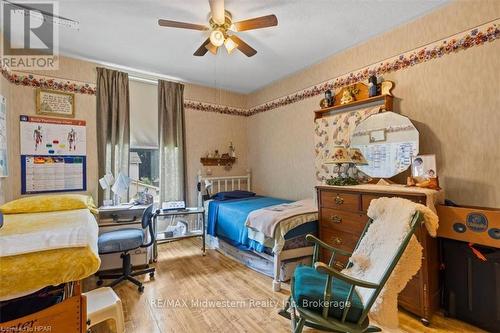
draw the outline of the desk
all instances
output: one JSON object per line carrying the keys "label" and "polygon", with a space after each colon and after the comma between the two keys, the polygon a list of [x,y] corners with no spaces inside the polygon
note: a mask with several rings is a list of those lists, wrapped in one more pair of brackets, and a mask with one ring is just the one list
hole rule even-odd
{"label": "desk", "polygon": [[[123,229],[130,228],[142,229],[142,216],[144,211],[149,205],[141,205],[121,204],[123,205],[111,206],[105,206],[99,207],[98,223],[99,225],[99,235],[106,232]],[[133,267],[144,267],[149,265],[152,261],[152,247],[140,248],[130,252],[131,256],[131,260]],[[101,266],[99,271],[105,271],[119,269],[122,267],[122,259],[119,252],[112,254],[101,254]],[[143,230],[144,236],[147,242],[149,239],[149,233],[147,230]]]}
{"label": "desk", "polygon": [[[156,261],[158,254],[157,245],[168,242],[176,241],[182,239],[196,237],[202,237],[202,254],[204,257],[206,249],[205,232],[206,227],[205,218],[205,212],[203,208],[193,207],[195,208],[188,208],[184,210],[162,210],[158,209],[153,216],[153,226],[156,239],[153,249],[153,257]],[[186,224],[186,228],[184,233],[179,235],[165,230],[159,231],[158,228],[158,220],[170,218],[171,223],[177,218],[185,216],[191,216],[194,215],[197,219],[194,229],[191,225]],[[201,219],[201,226],[199,226],[199,222]]]}

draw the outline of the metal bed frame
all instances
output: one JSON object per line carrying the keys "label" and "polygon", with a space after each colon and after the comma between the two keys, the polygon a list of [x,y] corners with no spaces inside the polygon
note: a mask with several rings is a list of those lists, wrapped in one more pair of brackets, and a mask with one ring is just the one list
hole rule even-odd
{"label": "metal bed frame", "polygon": [[[205,191],[205,180],[212,182],[213,193],[223,191],[244,190],[251,191],[251,182],[252,178],[251,171],[247,169],[247,174],[238,176],[225,176],[221,177],[213,176],[203,176],[200,170],[198,173],[197,179],[198,183],[198,207],[203,207],[203,194]],[[312,256],[314,247],[312,246],[306,246],[308,247],[294,248],[296,249],[283,250],[279,255],[275,254],[272,256],[254,251],[252,252],[261,257],[273,262],[273,280],[272,287],[273,291],[280,291],[281,289],[280,268],[283,261],[301,257]],[[215,250],[219,250],[217,246]]]}

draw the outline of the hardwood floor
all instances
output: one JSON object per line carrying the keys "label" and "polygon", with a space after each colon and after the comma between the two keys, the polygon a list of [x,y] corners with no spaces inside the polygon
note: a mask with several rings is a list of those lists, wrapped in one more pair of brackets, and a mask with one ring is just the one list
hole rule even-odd
{"label": "hardwood floor", "polygon": [[[276,313],[290,293],[285,289],[278,293],[271,291],[271,278],[253,271],[213,250],[208,250],[205,257],[201,256],[200,246],[201,241],[197,239],[187,239],[177,242],[159,245],[159,261],[155,265],[157,270],[155,279],[149,282],[149,277],[145,277],[145,290],[143,294],[139,294],[135,286],[130,283],[122,283],[114,289],[123,301],[126,333],[187,332],[290,332],[290,322]],[[401,330],[408,332],[484,332],[474,327],[459,321],[436,315],[430,327],[423,326],[418,319],[404,312],[399,312]],[[92,332],[114,332],[114,326],[110,322],[93,327]],[[94,288],[96,279],[92,278],[86,281],[86,286]],[[304,332],[318,332],[305,327]]]}

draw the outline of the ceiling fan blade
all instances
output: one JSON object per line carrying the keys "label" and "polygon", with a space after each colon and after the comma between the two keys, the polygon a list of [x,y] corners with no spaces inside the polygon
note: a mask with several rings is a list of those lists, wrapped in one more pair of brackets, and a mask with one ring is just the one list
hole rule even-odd
{"label": "ceiling fan blade", "polygon": [[244,31],[257,29],[269,27],[278,25],[278,21],[276,16],[274,14],[255,18],[241,21],[237,22],[234,23],[234,27],[236,31]]}
{"label": "ceiling fan blade", "polygon": [[169,20],[159,19],[158,22],[159,25],[165,27],[181,28],[185,29],[200,30],[205,31],[203,30],[208,30],[208,27],[203,25],[196,24],[183,22]]}
{"label": "ceiling fan blade", "polygon": [[216,55],[218,51],[218,47],[214,45],[210,42],[206,45],[205,44],[205,48],[209,51],[214,55]]}
{"label": "ceiling fan blade", "polygon": [[209,44],[211,44],[209,38],[207,38],[203,43],[195,52],[193,55],[196,56],[203,56],[207,53],[208,49],[205,47]]}
{"label": "ceiling fan blade", "polygon": [[224,0],[209,0],[209,2],[211,10],[211,15],[214,22],[220,25],[224,24],[225,22],[225,15]]}
{"label": "ceiling fan blade", "polygon": [[257,53],[257,51],[237,36],[235,35],[234,35],[227,37],[229,38],[238,45],[237,48],[248,57],[251,57]]}

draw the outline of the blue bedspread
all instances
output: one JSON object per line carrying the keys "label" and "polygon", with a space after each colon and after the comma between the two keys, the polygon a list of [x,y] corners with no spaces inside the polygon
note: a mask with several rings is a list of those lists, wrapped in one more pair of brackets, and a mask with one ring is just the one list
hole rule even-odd
{"label": "blue bedspread", "polygon": [[221,238],[233,245],[244,250],[254,250],[263,253],[266,248],[261,244],[248,238],[247,228],[245,224],[248,215],[252,211],[266,207],[290,202],[292,201],[270,197],[257,196],[241,199],[236,199],[224,201],[210,201],[209,206],[207,229],[208,234]]}

